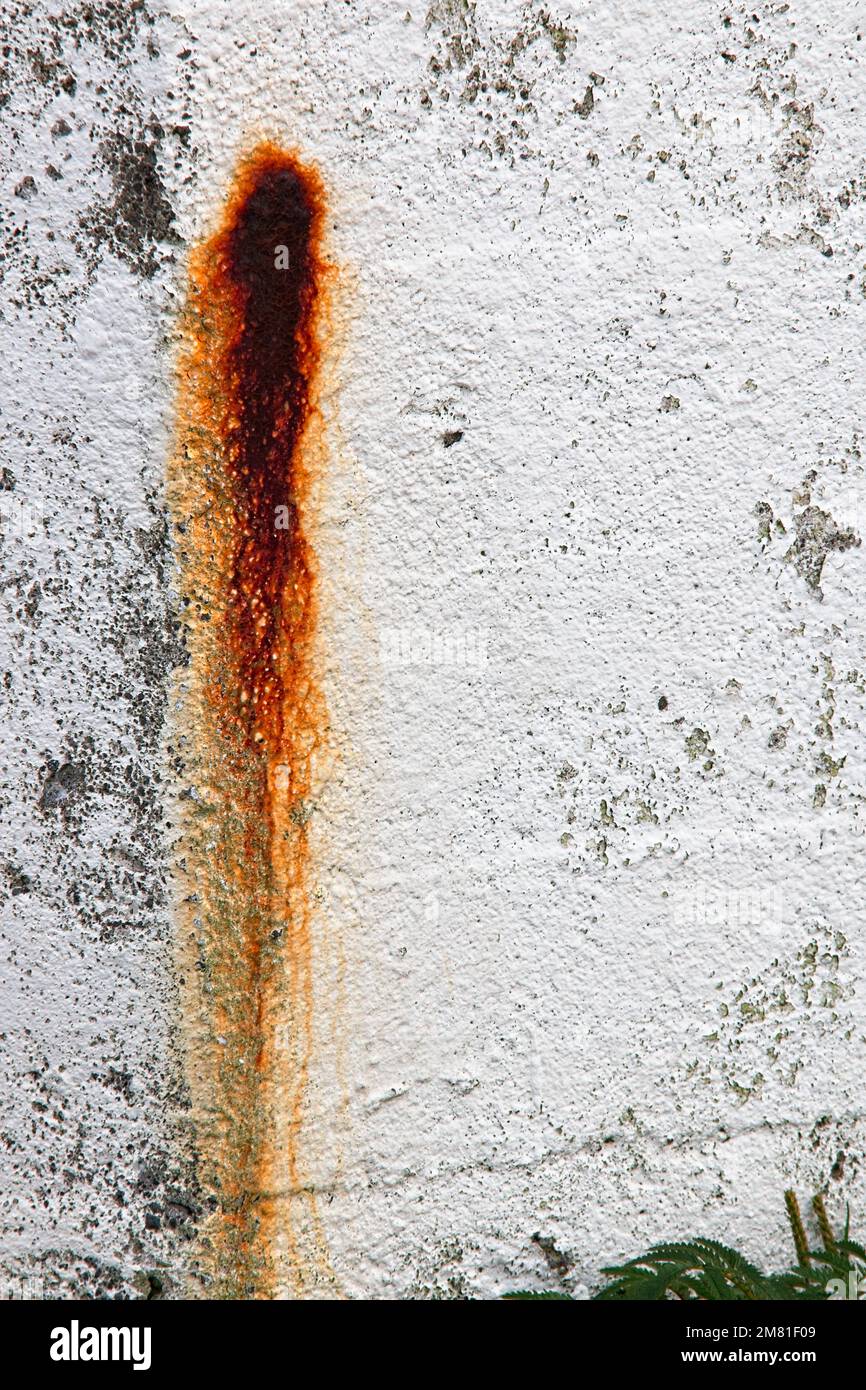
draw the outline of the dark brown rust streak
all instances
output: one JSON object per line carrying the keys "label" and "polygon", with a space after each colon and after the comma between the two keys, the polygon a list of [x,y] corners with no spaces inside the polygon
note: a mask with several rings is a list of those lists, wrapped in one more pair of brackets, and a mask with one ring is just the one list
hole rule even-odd
{"label": "dark brown rust streak", "polygon": [[321,355],[322,298],[328,269],[321,252],[325,203],[321,179],[293,154],[265,143],[242,164],[218,230],[191,258],[189,310],[179,407],[178,505],[184,517],[183,579],[190,606],[190,723],[200,782],[208,785],[210,815],[205,833],[188,836],[189,868],[201,906],[195,927],[209,982],[204,997],[187,1007],[209,1017],[210,1032],[221,1044],[192,1043],[212,1058],[194,1082],[202,1112],[221,1116],[205,1146],[220,1213],[213,1236],[219,1286],[239,1297],[272,1292],[297,1256],[297,1243],[276,1194],[302,1189],[297,1148],[311,1041],[311,963],[306,822],[315,753],[323,737],[326,715],[314,676],[312,650],[316,628],[315,559],[306,526],[312,472],[310,440],[319,427],[315,395]]}

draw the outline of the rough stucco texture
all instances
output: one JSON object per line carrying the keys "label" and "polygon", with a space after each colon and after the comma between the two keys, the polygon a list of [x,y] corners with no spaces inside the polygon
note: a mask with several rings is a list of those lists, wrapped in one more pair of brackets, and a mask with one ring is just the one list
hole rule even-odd
{"label": "rough stucco texture", "polygon": [[343,331],[325,402],[330,460],[315,519],[327,696],[335,754],[309,822],[315,862],[314,1035],[303,1135],[303,1181],[315,1193],[329,1264],[306,1284],[310,1296],[487,1298],[512,1287],[591,1289],[602,1264],[676,1233],[719,1235],[769,1263],[788,1259],[782,1189],[827,1187],[830,1216],[866,1219],[863,1143],[866,482],[860,433],[866,314],[865,26],[854,4],[617,5],[280,3],[72,4],[63,11],[5,0],[2,312],[3,901],[0,1000],[2,1269],[7,1291],[36,1279],[47,1297],[206,1293],[200,1236],[214,1197],[201,1182],[174,961],[172,696],[186,659],[164,482],[171,441],[176,329],[188,248],[209,233],[239,156],[255,138],[275,138],[317,164],[327,189]]}

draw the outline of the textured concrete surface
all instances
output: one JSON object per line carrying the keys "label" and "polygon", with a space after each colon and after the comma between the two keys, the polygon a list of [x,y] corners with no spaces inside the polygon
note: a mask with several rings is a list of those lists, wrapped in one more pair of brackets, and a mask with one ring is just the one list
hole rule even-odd
{"label": "textured concrete surface", "polygon": [[768,1263],[789,1258],[781,1190],[827,1188],[829,1213],[864,1229],[864,915],[863,898],[866,492],[860,437],[866,310],[865,25],[854,4],[628,5],[247,3],[32,5],[5,2],[2,316],[3,902],[0,997],[2,1270],[7,1294],[134,1296],[203,1292],[199,1227],[214,1197],[200,1184],[173,959],[171,695],[185,659],[163,485],[171,435],[175,322],[188,246],[208,233],[239,153],[266,134],[317,162],[329,191],[345,336],[326,410],[331,454],[316,521],[335,761],[311,820],[316,855],[315,1044],[304,1134],[305,1181],[316,1192],[331,1268],[311,1292],[359,1297],[489,1297],[512,1287],[590,1289],[601,1265],[659,1238],[692,1232],[725,1238]]}

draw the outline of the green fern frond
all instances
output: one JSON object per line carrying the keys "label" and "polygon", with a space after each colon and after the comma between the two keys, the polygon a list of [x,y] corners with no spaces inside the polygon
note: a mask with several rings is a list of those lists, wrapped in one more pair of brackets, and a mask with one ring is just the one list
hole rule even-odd
{"label": "green fern frond", "polygon": [[793,1190],[789,1189],[784,1192],[784,1198],[795,1247],[799,1263],[804,1266],[808,1264],[809,1258],[809,1246],[797,1198]]}
{"label": "green fern frond", "polygon": [[836,1242],[827,1214],[822,1194],[816,1193],[811,1202],[817,1218],[825,1253],[829,1254],[834,1251]]}
{"label": "green fern frond", "polygon": [[[785,1192],[785,1204],[794,1240],[797,1264],[790,1270],[766,1274],[737,1251],[717,1241],[700,1237],[656,1244],[642,1256],[601,1270],[608,1282],[593,1298],[602,1301],[662,1301],[666,1300],[739,1301],[821,1301],[829,1299],[828,1286],[833,1279],[847,1286],[852,1273],[858,1281],[866,1278],[866,1247],[850,1239],[850,1214],[847,1210],[843,1236],[835,1237],[820,1193],[812,1201],[823,1245],[822,1250],[811,1251],[796,1196],[791,1190]],[[506,1293],[504,1299],[575,1301],[563,1292],[524,1292]]]}
{"label": "green fern frond", "polygon": [[695,1299],[721,1301],[772,1298],[767,1277],[739,1253],[718,1242],[703,1238],[694,1238],[688,1241],[656,1245],[644,1255],[623,1265],[605,1268],[602,1272],[613,1281],[595,1297],[602,1300]]}
{"label": "green fern frond", "polygon": [[793,1235],[798,1263],[792,1270],[765,1274],[738,1252],[716,1241],[702,1238],[656,1244],[645,1254],[623,1264],[606,1267],[602,1272],[610,1282],[595,1295],[595,1300],[690,1300],[723,1301],[765,1300],[774,1301],[827,1300],[829,1281],[836,1279],[847,1283],[849,1275],[866,1276],[866,1249],[850,1239],[848,1214],[842,1239],[835,1238],[820,1195],[812,1202],[825,1248],[819,1251],[810,1250],[797,1199],[792,1190],[785,1193],[785,1203]]}

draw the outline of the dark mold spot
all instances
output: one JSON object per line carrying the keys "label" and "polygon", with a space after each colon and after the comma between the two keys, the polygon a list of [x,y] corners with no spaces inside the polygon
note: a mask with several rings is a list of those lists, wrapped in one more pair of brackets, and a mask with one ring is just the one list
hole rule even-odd
{"label": "dark mold spot", "polygon": [[4,877],[8,885],[11,896],[17,896],[28,893],[32,890],[34,885],[29,875],[13,864],[7,864],[4,869]]}
{"label": "dark mold spot", "polygon": [[55,760],[51,760],[48,765],[48,776],[44,784],[40,804],[41,810],[52,810],[63,805],[72,798],[79,796],[86,790],[84,768],[70,762],[60,764]]}
{"label": "dark mold spot", "polygon": [[586,120],[590,115],[594,108],[595,102],[593,86],[591,84],[586,87],[583,99],[574,103],[573,110],[580,118]]}
{"label": "dark mold spot", "polygon": [[843,551],[860,545],[860,539],[852,528],[839,526],[829,513],[816,506],[811,505],[795,516],[796,539],[784,557],[787,562],[792,563],[798,572],[819,599],[824,599],[820,583],[825,560],[831,551]]}
{"label": "dark mold spot", "polygon": [[174,215],[161,181],[158,166],[158,151],[163,132],[158,126],[150,139],[143,137],[135,139],[118,132],[103,143],[102,154],[113,180],[115,197],[107,206],[93,209],[83,219],[83,227],[95,247],[107,246],[143,278],[152,278],[159,265],[159,246],[165,243],[176,243],[178,239],[174,229]]}
{"label": "dark mold spot", "polygon": [[545,1236],[537,1232],[532,1237],[533,1243],[538,1246],[551,1270],[560,1277],[566,1275],[572,1267],[574,1261],[558,1248],[553,1238]]}

